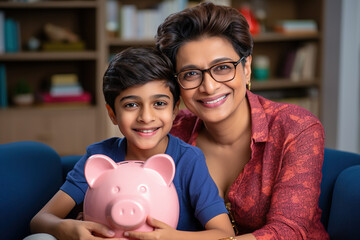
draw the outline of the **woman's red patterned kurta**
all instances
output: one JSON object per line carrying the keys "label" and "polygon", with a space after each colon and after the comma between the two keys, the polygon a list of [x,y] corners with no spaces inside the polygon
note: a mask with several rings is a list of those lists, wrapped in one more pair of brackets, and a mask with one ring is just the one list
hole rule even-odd
{"label": "woman's red patterned kurta", "polygon": [[[289,104],[276,103],[247,91],[247,97],[250,105],[252,130],[251,143],[251,158],[230,188],[228,196],[237,225],[241,233],[253,233],[258,240],[281,239],[293,240],[298,239],[314,239],[318,240],[329,239],[328,235],[320,221],[321,211],[318,206],[318,201],[320,193],[321,171],[324,151],[324,135],[323,128],[319,120],[308,111],[296,106]],[[171,133],[176,136],[191,144],[196,146],[196,139],[202,126],[202,121],[185,109],[180,112],[175,121]]]}

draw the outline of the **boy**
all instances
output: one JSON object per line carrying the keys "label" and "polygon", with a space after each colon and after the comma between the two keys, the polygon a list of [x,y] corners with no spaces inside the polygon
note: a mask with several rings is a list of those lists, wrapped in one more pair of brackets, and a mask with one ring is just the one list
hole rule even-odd
{"label": "boy", "polygon": [[[157,230],[148,233],[127,232],[123,235],[138,238],[145,236],[149,239],[157,238],[166,239],[216,239],[234,234],[223,201],[219,196],[217,188],[210,176],[207,169],[204,156],[200,149],[187,144],[169,134],[174,119],[178,111],[179,101],[179,88],[173,76],[172,67],[168,59],[152,48],[129,48],[116,55],[109,65],[103,79],[103,88],[108,114],[113,124],[118,126],[125,138],[111,138],[89,146],[86,153],[79,161],[68,175],[67,180],[58,192],[31,221],[32,231],[49,233],[59,239],[68,239],[91,238],[95,235],[100,235],[106,238],[113,237],[114,233],[105,226],[92,222],[81,221],[72,219],[64,219],[71,210],[78,204],[82,203],[88,186],[84,176],[84,166],[87,158],[94,154],[105,154],[117,162],[128,160],[145,160],[154,154],[167,153],[174,159],[176,167],[174,182],[179,198],[180,208],[180,215],[177,230],[173,229],[165,224],[149,217],[147,222]],[[206,230],[195,232],[204,226]]]}

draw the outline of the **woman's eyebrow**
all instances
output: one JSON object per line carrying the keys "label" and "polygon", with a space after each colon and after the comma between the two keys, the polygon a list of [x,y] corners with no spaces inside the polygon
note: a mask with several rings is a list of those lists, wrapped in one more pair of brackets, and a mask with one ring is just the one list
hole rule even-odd
{"label": "woman's eyebrow", "polygon": [[[218,63],[232,61],[234,61],[234,59],[227,57],[223,57],[215,59],[214,60],[210,62],[209,67]],[[182,67],[179,71],[179,72],[189,69],[202,69],[195,65],[191,64],[187,65],[186,65]]]}

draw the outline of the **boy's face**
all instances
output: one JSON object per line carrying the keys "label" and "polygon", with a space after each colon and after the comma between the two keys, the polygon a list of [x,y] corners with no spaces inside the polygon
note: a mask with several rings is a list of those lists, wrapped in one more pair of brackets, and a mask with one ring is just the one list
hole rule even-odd
{"label": "boy's face", "polygon": [[155,80],[142,85],[137,85],[129,88],[123,91],[116,97],[114,106],[115,108],[115,112],[107,105],[108,114],[114,125],[117,125],[122,133],[127,139],[128,151],[132,151],[136,152],[140,151],[144,151],[152,155],[158,153],[164,153],[166,149],[168,141],[167,135],[172,126],[172,123],[178,111],[178,103],[174,109],[173,107],[173,96],[165,81]]}

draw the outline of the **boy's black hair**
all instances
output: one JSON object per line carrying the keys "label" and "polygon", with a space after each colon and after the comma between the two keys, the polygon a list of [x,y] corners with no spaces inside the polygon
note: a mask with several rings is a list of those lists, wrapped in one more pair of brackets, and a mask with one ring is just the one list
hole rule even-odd
{"label": "boy's black hair", "polygon": [[180,90],[174,76],[172,64],[168,58],[155,48],[147,47],[130,47],[115,55],[113,59],[111,60],[103,78],[103,92],[106,102],[113,110],[115,113],[114,105],[115,99],[123,90],[136,85],[142,85],[151,81],[158,80],[164,80],[167,86],[169,87],[174,99],[174,108],[180,96]]}

